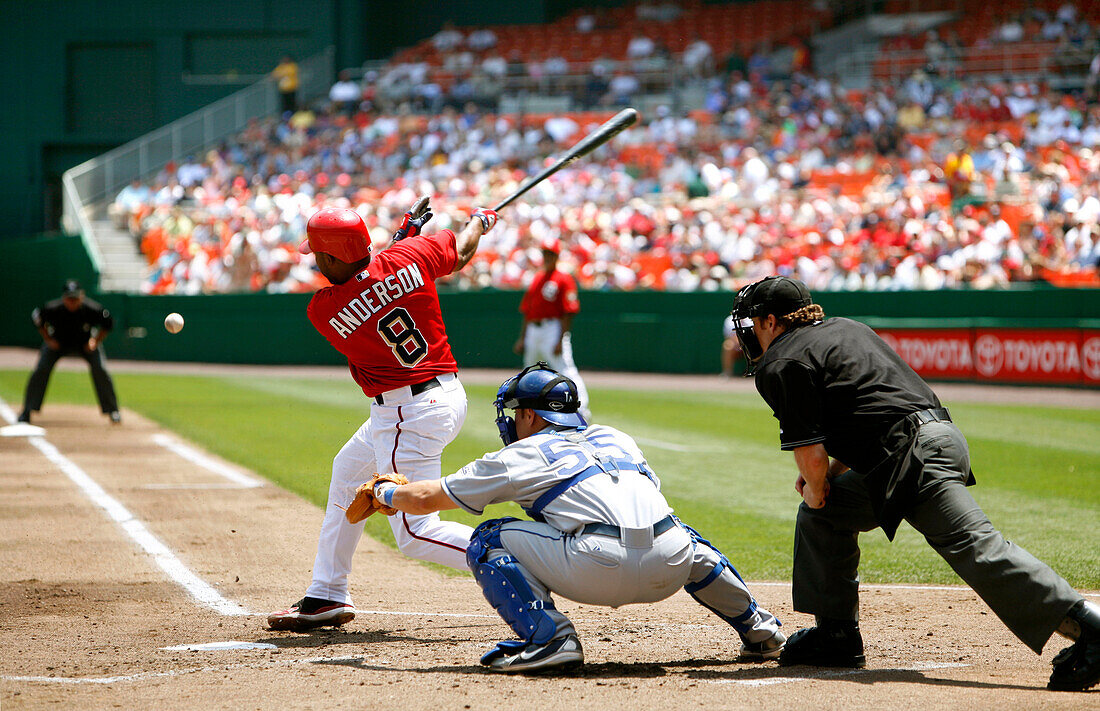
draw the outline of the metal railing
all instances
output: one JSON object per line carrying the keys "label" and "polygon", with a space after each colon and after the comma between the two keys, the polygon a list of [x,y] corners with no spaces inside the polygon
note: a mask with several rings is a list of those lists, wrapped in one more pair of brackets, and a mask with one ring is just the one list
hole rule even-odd
{"label": "metal railing", "polygon": [[[63,227],[68,231],[81,233],[94,260],[99,258],[89,215],[90,208],[116,195],[121,188],[136,178],[144,178],[153,174],[169,162],[178,161],[244,129],[250,120],[275,114],[279,106],[279,98],[274,80],[266,78],[203,108],[75,167],[63,173]],[[334,48],[330,47],[321,53],[299,62],[299,96],[304,102],[325,94],[331,85],[333,74]]]}
{"label": "metal railing", "polygon": [[1054,42],[1032,43],[1007,43],[981,47],[965,47],[943,57],[931,56],[924,50],[895,50],[883,49],[871,52],[851,52],[838,58],[835,71],[842,76],[846,74],[861,74],[877,80],[897,80],[906,78],[918,69],[935,68],[939,74],[963,77],[994,76],[1032,77],[1057,73],[1085,74],[1091,57],[1089,51],[1077,55],[1059,50]]}

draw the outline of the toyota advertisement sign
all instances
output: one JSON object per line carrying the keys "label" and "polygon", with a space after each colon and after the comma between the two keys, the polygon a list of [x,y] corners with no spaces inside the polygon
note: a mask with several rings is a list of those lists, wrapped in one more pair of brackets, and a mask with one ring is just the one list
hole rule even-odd
{"label": "toyota advertisement sign", "polygon": [[1100,329],[1018,329],[972,328],[968,329],[883,329],[875,331],[921,376],[934,379],[958,379],[1001,382],[1100,386]]}

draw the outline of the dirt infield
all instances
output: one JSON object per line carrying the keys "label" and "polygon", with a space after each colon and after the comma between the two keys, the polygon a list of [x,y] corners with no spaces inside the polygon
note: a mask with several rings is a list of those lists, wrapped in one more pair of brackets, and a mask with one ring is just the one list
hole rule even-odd
{"label": "dirt infield", "polygon": [[[356,556],[351,588],[361,615],[343,630],[301,635],[264,630],[263,614],[297,600],[308,581],[321,513],[317,507],[213,456],[183,458],[185,443],[129,410],[121,426],[110,426],[92,408],[52,405],[35,422],[46,428],[45,438],[0,438],[0,610],[0,709],[73,708],[278,708],[501,709],[799,708],[984,709],[1098,708],[1100,694],[1057,694],[1043,688],[1061,639],[1054,639],[1040,659],[1014,639],[970,590],[960,587],[870,586],[862,597],[868,670],[781,669],[774,663],[736,664],[738,642],[732,630],[682,593],[660,604],[611,610],[558,601],[577,624],[589,660],[581,671],[567,676],[530,678],[493,675],[476,664],[481,653],[511,633],[486,604],[472,578],[446,577],[364,537]],[[751,584],[757,597],[793,630],[810,620],[791,611],[789,586],[783,580]],[[262,649],[172,650],[167,647],[228,642],[260,643]]]}

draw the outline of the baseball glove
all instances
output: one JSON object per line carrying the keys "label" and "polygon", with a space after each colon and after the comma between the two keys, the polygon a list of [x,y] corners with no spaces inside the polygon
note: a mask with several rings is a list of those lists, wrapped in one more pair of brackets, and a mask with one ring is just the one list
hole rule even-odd
{"label": "baseball glove", "polygon": [[381,481],[387,481],[400,485],[409,484],[408,479],[399,473],[387,474],[376,473],[369,481],[359,486],[356,490],[356,496],[349,506],[345,510],[345,515],[348,522],[353,524],[361,522],[377,511],[387,516],[391,516],[397,513],[397,509],[386,506],[376,499],[374,495],[374,486]]}

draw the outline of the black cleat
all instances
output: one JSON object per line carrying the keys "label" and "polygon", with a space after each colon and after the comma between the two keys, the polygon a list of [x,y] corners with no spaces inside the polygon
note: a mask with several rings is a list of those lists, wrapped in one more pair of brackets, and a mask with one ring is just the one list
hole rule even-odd
{"label": "black cleat", "polygon": [[534,673],[553,669],[558,670],[570,669],[580,665],[584,659],[582,647],[576,635],[572,634],[553,639],[545,644],[530,643],[522,646],[522,640],[518,644],[500,645],[482,658],[481,663],[493,670],[511,673]]}
{"label": "black cleat", "polygon": [[351,621],[355,616],[355,608],[349,604],[309,597],[305,597],[286,610],[269,615],[267,619],[268,625],[271,630],[302,632],[325,626],[337,627]]}
{"label": "black cleat", "polygon": [[866,666],[863,642],[857,623],[852,621],[819,620],[818,626],[799,630],[788,639],[778,659],[779,666],[805,665],[827,667],[862,668]]}
{"label": "black cleat", "polygon": [[1047,688],[1059,691],[1084,691],[1100,683],[1100,609],[1082,600],[1067,613],[1067,618],[1077,623],[1080,627],[1080,635],[1074,644],[1060,651],[1052,661],[1053,669]]}

